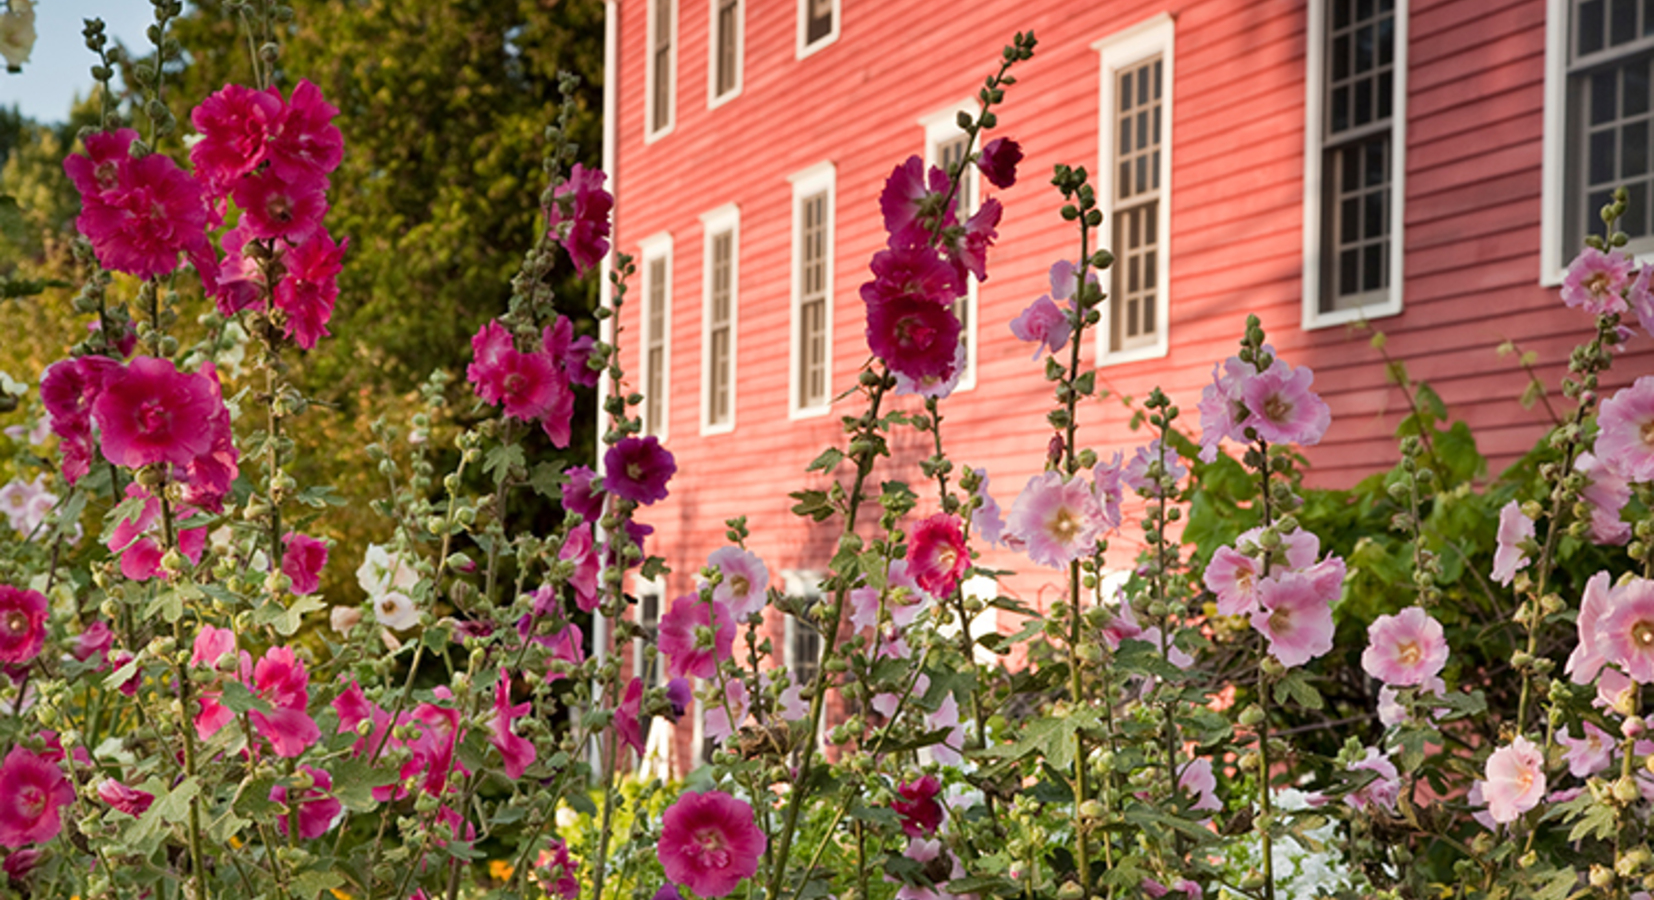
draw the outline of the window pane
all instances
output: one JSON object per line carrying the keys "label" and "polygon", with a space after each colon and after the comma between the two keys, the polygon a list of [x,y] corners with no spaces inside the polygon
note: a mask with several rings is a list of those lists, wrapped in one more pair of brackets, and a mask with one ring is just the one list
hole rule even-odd
{"label": "window pane", "polygon": [[1359,289],[1358,252],[1353,249],[1342,251],[1339,255],[1339,264],[1338,293],[1342,295],[1349,295],[1357,293]]}
{"label": "window pane", "polygon": [[1375,53],[1374,28],[1370,26],[1365,26],[1357,29],[1355,39],[1355,69],[1357,73],[1363,73],[1375,68]]}
{"label": "window pane", "polygon": [[1362,237],[1366,239],[1384,238],[1386,230],[1385,201],[1387,196],[1382,192],[1374,192],[1365,195],[1363,202],[1365,216]]}
{"label": "window pane", "polygon": [[1615,171],[1615,131],[1611,129],[1593,133],[1590,138],[1590,149],[1588,173],[1589,184],[1602,184],[1613,180]]}
{"label": "window pane", "polygon": [[1625,125],[1622,134],[1621,178],[1629,179],[1642,175],[1648,171],[1649,155],[1649,123],[1646,120]]}
{"label": "window pane", "polygon": [[1340,211],[1339,234],[1345,236],[1346,240],[1359,234],[1360,210],[1360,197],[1349,197],[1342,200],[1339,205]]}
{"label": "window pane", "polygon": [[1604,46],[1603,33],[1605,22],[1604,0],[1587,0],[1579,6],[1577,25],[1578,29],[1577,54],[1581,56],[1596,52]]}
{"label": "window pane", "polygon": [[1382,244],[1370,244],[1363,247],[1362,274],[1362,291],[1372,291],[1381,288],[1383,284]]}
{"label": "window pane", "polygon": [[1650,59],[1635,60],[1622,69],[1623,97],[1622,95],[1623,115],[1628,117],[1648,113],[1650,105]]}
{"label": "window pane", "polygon": [[1647,181],[1628,186],[1628,202],[1626,215],[1622,218],[1620,227],[1631,238],[1647,236],[1650,232],[1648,199],[1649,195],[1649,184]]}
{"label": "window pane", "polygon": [[1610,68],[1592,74],[1590,82],[1590,109],[1591,113],[1590,124],[1596,125],[1611,121],[1616,117],[1618,68]]}
{"label": "window pane", "polygon": [[1345,28],[1351,23],[1352,0],[1333,0],[1332,4],[1334,12],[1333,19],[1335,28]]}
{"label": "window pane", "polygon": [[1637,35],[1637,20],[1636,0],[1612,0],[1610,22],[1609,44],[1616,46],[1635,39]]}
{"label": "window pane", "polygon": [[1345,80],[1351,73],[1351,59],[1350,34],[1336,36],[1332,44],[1332,75],[1335,80]]}
{"label": "window pane", "polygon": [[1350,126],[1349,97],[1349,87],[1339,87],[1334,90],[1332,96],[1333,100],[1330,132],[1336,133],[1345,130]]}
{"label": "window pane", "polygon": [[1373,79],[1363,79],[1355,82],[1354,125],[1364,125],[1372,121],[1373,109]]}
{"label": "window pane", "polygon": [[806,28],[806,44],[811,44],[826,37],[833,31],[833,0],[807,0],[808,16]]}

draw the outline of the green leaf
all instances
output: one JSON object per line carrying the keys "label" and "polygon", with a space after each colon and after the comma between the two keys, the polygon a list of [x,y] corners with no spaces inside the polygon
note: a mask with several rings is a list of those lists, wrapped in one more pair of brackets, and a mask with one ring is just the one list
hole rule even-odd
{"label": "green leaf", "polygon": [[278,601],[267,601],[254,611],[253,620],[256,625],[271,625],[281,636],[291,636],[298,630],[306,613],[322,609],[327,605],[318,597],[314,595],[294,597],[290,606],[284,607]]}
{"label": "green leaf", "polygon": [[990,746],[981,751],[981,756],[1019,760],[1037,753],[1059,771],[1068,768],[1074,761],[1076,731],[1095,726],[1100,720],[1099,710],[1083,709],[1060,718],[1050,717],[1034,719],[1022,726],[1019,739],[1011,744]]}
{"label": "green leaf", "polygon": [[530,487],[546,499],[561,500],[561,485],[568,480],[554,463],[542,462],[535,465],[531,471],[528,481]]}
{"label": "green leaf", "polygon": [[181,617],[185,598],[185,592],[183,588],[164,590],[157,594],[146,604],[142,614],[143,619],[151,619],[158,615],[165,621],[169,623],[175,622]]}
{"label": "green leaf", "polygon": [[319,893],[341,885],[345,882],[345,876],[332,867],[306,870],[293,879],[291,894],[298,897],[312,897]]}
{"label": "green leaf", "polygon": [[329,506],[344,506],[348,502],[331,484],[308,486],[294,498],[301,504],[315,508],[321,508]]}
{"label": "green leaf", "polygon": [[1573,869],[1562,869],[1539,875],[1535,877],[1535,881],[1542,880],[1546,885],[1534,894],[1534,900],[1567,900],[1577,883],[1578,875]]}
{"label": "green leaf", "polygon": [[133,659],[117,669],[104,679],[102,685],[106,690],[115,690],[132,678],[137,674],[139,667],[138,659]]}
{"label": "green leaf", "polygon": [[820,471],[830,475],[844,459],[844,454],[836,448],[829,447],[820,454],[807,466],[806,471]]}
{"label": "green leaf", "polygon": [[1288,672],[1275,686],[1275,696],[1278,703],[1284,704],[1289,700],[1306,710],[1319,710],[1323,708],[1324,703],[1318,690],[1312,686],[1301,671],[1295,669]]}
{"label": "green leaf", "polygon": [[366,760],[353,758],[334,764],[331,768],[334,787],[332,793],[343,805],[355,812],[361,813],[373,810],[378,805],[371,793],[374,788],[395,783],[398,779],[398,773],[382,763],[370,766]]}
{"label": "green leaf", "polygon": [[997,876],[973,876],[954,879],[947,882],[947,892],[954,895],[975,894],[986,894],[995,896],[1014,897],[1024,893],[1022,886],[1016,882],[1006,878]]}
{"label": "green leaf", "polygon": [[516,444],[495,446],[486,453],[484,459],[484,472],[493,476],[495,483],[503,482],[512,467],[522,467],[526,465],[526,459],[522,447]]}
{"label": "green leaf", "polygon": [[1570,831],[1568,841],[1572,842],[1580,840],[1588,836],[1594,836],[1601,840],[1609,840],[1615,832],[1617,819],[1615,808],[1606,804],[1591,806]]}
{"label": "green leaf", "polygon": [[807,516],[818,522],[824,521],[833,514],[834,510],[825,491],[807,490],[789,493],[790,497],[798,502],[792,507],[793,514],[800,516]]}
{"label": "green leaf", "polygon": [[267,701],[253,693],[240,680],[224,679],[219,700],[220,704],[238,715],[252,711],[269,712],[272,708]]}

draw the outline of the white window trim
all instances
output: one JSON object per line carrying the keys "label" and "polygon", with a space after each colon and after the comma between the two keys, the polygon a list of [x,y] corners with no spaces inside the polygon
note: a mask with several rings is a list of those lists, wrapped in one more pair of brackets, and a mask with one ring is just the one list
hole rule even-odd
{"label": "white window trim", "polygon": [[[704,214],[700,218],[703,228],[703,257],[702,366],[700,412],[700,434],[704,436],[731,432],[735,428],[737,404],[737,382],[739,327],[740,210],[736,204],[729,204]],[[711,334],[713,288],[713,237],[727,231],[731,234],[730,263],[729,355],[730,361],[730,417],[727,423],[711,423],[712,375]]]}
{"label": "white window trim", "polygon": [[1390,229],[1389,296],[1382,302],[1321,313],[1323,178],[1324,143],[1321,137],[1325,119],[1326,11],[1324,0],[1309,0],[1307,34],[1303,264],[1301,328],[1307,331],[1344,325],[1352,322],[1399,315],[1403,310],[1405,255],[1405,204],[1406,190],[1409,0],[1396,0],[1392,80]]}
{"label": "white window trim", "polygon": [[668,439],[671,412],[672,332],[673,306],[673,238],[669,232],[661,232],[640,241],[639,258],[641,262],[639,334],[639,375],[638,392],[644,395],[646,405],[651,372],[648,361],[648,350],[652,337],[649,320],[649,300],[652,283],[650,274],[651,262],[664,258],[666,282],[665,290],[664,329],[660,407],[660,428],[647,434],[654,434],[663,443]]}
{"label": "white window trim", "polygon": [[655,106],[655,56],[653,43],[656,32],[656,3],[651,0],[648,4],[645,60],[646,64],[645,82],[647,86],[645,93],[644,144],[650,144],[668,135],[676,128],[676,100],[678,85],[678,62],[681,49],[679,35],[679,12],[680,0],[670,0],[672,20],[671,25],[671,48],[669,56],[668,103],[669,107],[666,124],[658,129],[653,129]]}
{"label": "white window trim", "polygon": [[[667,596],[665,578],[646,579],[634,572],[631,579],[633,583],[632,595],[640,598],[646,594],[652,594],[657,597],[657,620],[655,624],[658,630],[659,619],[665,615],[669,608],[669,600]],[[644,651],[645,639],[634,637],[632,651],[633,677],[641,677],[644,667]],[[641,601],[637,607],[634,624],[643,626]],[[656,665],[663,668],[656,669],[658,673],[664,673],[664,659],[657,655]],[[645,689],[657,686],[645,682]],[[664,683],[664,679],[657,676],[657,681]]]}
{"label": "white window trim", "polygon": [[[936,150],[940,143],[965,133],[958,127],[958,115],[961,111],[974,116],[980,111],[980,105],[967,98],[947,108],[921,118],[918,123],[925,131],[925,162],[927,167],[941,165]],[[968,321],[964,335],[967,347],[967,359],[966,372],[954,388],[954,393],[973,389],[977,381],[979,302],[979,284],[973,275],[966,274],[967,291],[964,297]],[[966,165],[962,176],[974,201],[969,212],[974,213],[983,201],[979,168],[974,165]],[[972,152],[980,152],[980,146],[972,146]]]}
{"label": "white window trim", "polygon": [[795,58],[801,60],[835,43],[839,38],[842,28],[842,0],[833,0],[832,27],[828,34],[813,43],[806,44],[808,17],[808,6],[811,0],[798,0],[796,12],[796,35]]}
{"label": "white window trim", "polygon": [[[792,190],[791,215],[792,253],[790,258],[791,312],[789,318],[789,419],[793,420],[825,416],[831,412],[833,393],[832,385],[834,329],[834,290],[836,171],[834,163],[828,161],[813,165],[788,177]],[[828,382],[825,402],[812,406],[801,406],[799,397],[803,387],[798,378],[801,349],[800,343],[799,310],[802,298],[802,218],[800,214],[801,203],[805,198],[823,191],[827,192],[824,287],[826,296],[825,313],[825,364]]]}
{"label": "white window trim", "polygon": [[1154,343],[1117,352],[1109,352],[1111,320],[1105,307],[1096,330],[1096,357],[1098,367],[1165,357],[1169,351],[1171,281],[1168,273],[1171,254],[1172,168],[1174,128],[1175,71],[1174,60],[1175,24],[1171,13],[1162,13],[1093,43],[1091,48],[1099,52],[1099,156],[1094,188],[1107,217],[1112,204],[1114,181],[1114,100],[1116,72],[1157,54],[1162,56],[1164,85],[1162,108],[1161,162],[1157,244],[1156,334]]}
{"label": "white window trim", "polygon": [[721,95],[717,91],[718,44],[718,16],[719,0],[709,0],[707,109],[714,109],[742,94],[744,84],[744,48],[746,0],[737,0],[735,22],[735,74],[733,87]]}

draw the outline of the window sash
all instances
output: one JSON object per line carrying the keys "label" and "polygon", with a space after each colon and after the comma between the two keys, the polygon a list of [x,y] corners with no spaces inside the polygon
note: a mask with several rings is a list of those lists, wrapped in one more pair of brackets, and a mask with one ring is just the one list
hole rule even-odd
{"label": "window sash", "polygon": [[1156,345],[1160,324],[1157,320],[1161,159],[1163,140],[1164,62],[1158,54],[1115,71],[1114,141],[1113,246],[1117,258],[1112,270],[1109,341],[1110,353]]}
{"label": "window sash", "polygon": [[1618,186],[1628,188],[1627,212],[1618,223],[1630,239],[1627,249],[1634,253],[1654,250],[1654,151],[1650,148],[1654,125],[1654,3],[1641,0],[1572,0],[1567,81],[1567,132],[1565,247],[1577,247],[1588,234],[1604,235],[1606,227],[1599,214]]}
{"label": "window sash", "polygon": [[738,73],[738,31],[741,0],[718,0],[717,17],[715,96],[721,96],[735,89]]}
{"label": "window sash", "polygon": [[825,287],[826,265],[826,191],[805,197],[800,205],[801,235],[799,327],[799,407],[824,406],[828,397],[826,312],[827,299]]}
{"label": "window sash", "polygon": [[645,368],[646,374],[644,412],[644,426],[646,434],[660,434],[664,425],[665,361],[666,344],[667,260],[663,257],[648,261],[648,276],[647,336]]}
{"label": "window sash", "polygon": [[1393,212],[1396,9],[1394,0],[1329,0],[1330,11],[1326,21],[1322,135],[1320,242],[1321,261],[1317,308],[1321,314],[1384,303],[1390,296]]}
{"label": "window sash", "polygon": [[654,0],[654,32],[652,39],[653,82],[651,86],[652,104],[650,127],[652,131],[660,131],[672,124],[672,70],[673,48],[672,37],[675,0]]}
{"label": "window sash", "polygon": [[731,289],[732,233],[727,231],[715,235],[712,239],[711,291],[709,316],[708,351],[710,370],[709,384],[708,423],[716,426],[730,423],[732,410],[730,401],[733,361],[730,351],[731,339],[731,316],[733,299]]}
{"label": "window sash", "polygon": [[809,46],[831,35],[833,28],[834,0],[805,0],[806,14],[805,45]]}

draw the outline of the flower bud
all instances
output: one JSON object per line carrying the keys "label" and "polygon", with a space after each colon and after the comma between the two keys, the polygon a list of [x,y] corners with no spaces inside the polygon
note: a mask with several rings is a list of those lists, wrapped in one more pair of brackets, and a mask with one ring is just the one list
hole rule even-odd
{"label": "flower bud", "polygon": [[1589,875],[1590,885],[1599,890],[1606,890],[1614,883],[1614,873],[1604,866],[1600,865],[1592,865]]}
{"label": "flower bud", "polygon": [[1070,880],[1063,883],[1057,894],[1058,900],[1082,900],[1085,896],[1085,892],[1081,885],[1074,881]]}
{"label": "flower bud", "polygon": [[1619,779],[1614,783],[1613,790],[1614,799],[1622,804],[1630,804],[1639,799],[1640,794],[1634,778],[1627,776]]}

